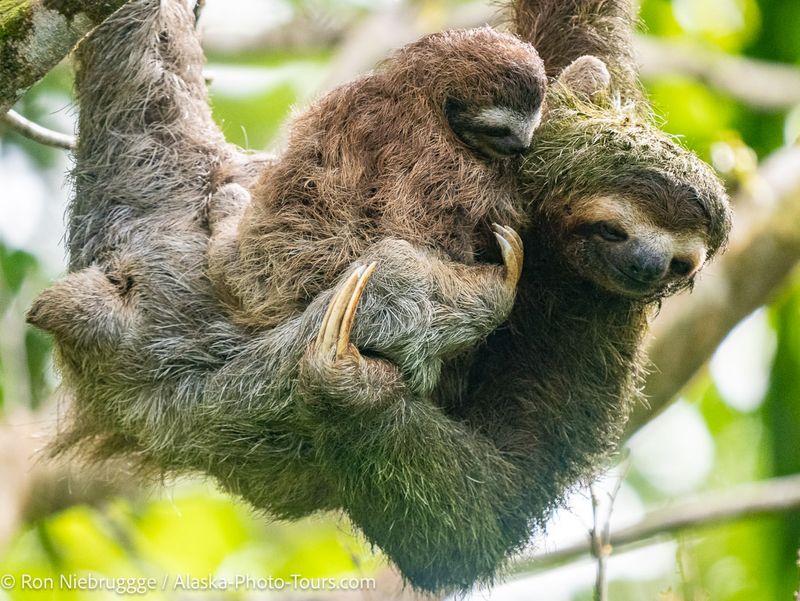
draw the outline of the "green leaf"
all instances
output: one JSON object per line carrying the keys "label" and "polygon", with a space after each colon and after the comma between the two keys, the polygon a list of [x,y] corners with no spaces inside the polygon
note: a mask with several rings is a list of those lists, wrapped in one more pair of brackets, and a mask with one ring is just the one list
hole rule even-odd
{"label": "green leaf", "polygon": [[[38,267],[38,260],[31,254],[21,250],[9,250],[0,242],[0,283],[10,297],[15,295],[19,290],[25,278],[32,274]],[[0,304],[0,310],[4,306]]]}

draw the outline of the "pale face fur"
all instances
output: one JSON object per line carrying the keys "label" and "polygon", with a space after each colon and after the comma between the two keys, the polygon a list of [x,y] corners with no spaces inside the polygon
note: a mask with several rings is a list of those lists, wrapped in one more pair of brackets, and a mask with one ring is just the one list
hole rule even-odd
{"label": "pale face fur", "polygon": [[451,127],[460,140],[477,153],[491,159],[501,159],[517,156],[527,151],[530,147],[534,131],[541,123],[541,105],[536,105],[527,110],[522,110],[507,106],[474,107],[457,112],[446,106],[445,110]]}
{"label": "pale face fur", "polygon": [[571,251],[567,253],[574,267],[598,285],[612,292],[635,298],[643,298],[660,295],[668,289],[687,287],[704,263],[708,254],[704,233],[700,231],[671,229],[656,222],[651,212],[645,211],[641,204],[621,196],[605,195],[586,198],[570,206],[572,214],[567,220]]}

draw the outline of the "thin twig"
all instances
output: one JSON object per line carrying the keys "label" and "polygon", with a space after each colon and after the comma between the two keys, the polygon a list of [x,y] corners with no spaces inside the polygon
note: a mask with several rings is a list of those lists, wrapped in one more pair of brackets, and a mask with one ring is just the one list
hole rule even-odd
{"label": "thin twig", "polygon": [[607,570],[608,560],[612,551],[612,546],[610,540],[610,523],[614,508],[614,504],[626,476],[629,465],[626,457],[620,465],[621,470],[617,477],[613,490],[608,493],[608,505],[603,516],[601,510],[603,506],[597,493],[595,484],[590,485],[590,490],[593,514],[593,527],[590,532],[591,552],[597,563],[597,570],[594,594],[594,601],[608,601],[608,581]]}
{"label": "thin twig", "polygon": [[[663,508],[652,511],[636,524],[610,532],[608,543],[616,548],[641,542],[663,534],[679,532],[689,528],[703,527],[753,516],[790,511],[800,509],[800,474],[732,487],[725,490],[702,494],[676,502]],[[537,554],[518,563],[513,570],[518,576],[579,559],[591,553],[591,541],[582,541],[562,548],[554,552]]]}
{"label": "thin twig", "polygon": [[74,149],[76,145],[76,137],[68,134],[61,133],[48,129],[29,120],[13,110],[10,110],[4,115],[3,120],[11,128],[21,135],[42,144],[69,150]]}
{"label": "thin twig", "polygon": [[608,593],[607,564],[608,555],[607,550],[607,543],[604,539],[605,525],[601,519],[601,504],[594,485],[590,488],[592,506],[593,522],[593,527],[590,532],[591,548],[591,552],[597,563],[596,579],[593,597],[595,601],[607,601]]}
{"label": "thin twig", "polygon": [[676,566],[682,594],[682,599],[689,601],[696,599],[695,588],[695,583],[697,579],[694,568],[694,563],[690,563],[690,551],[689,546],[695,541],[688,541],[684,533],[679,533],[677,536]]}

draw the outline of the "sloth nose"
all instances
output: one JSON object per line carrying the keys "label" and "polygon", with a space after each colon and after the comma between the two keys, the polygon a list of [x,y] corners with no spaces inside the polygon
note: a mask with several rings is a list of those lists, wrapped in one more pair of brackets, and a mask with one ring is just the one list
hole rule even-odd
{"label": "sloth nose", "polygon": [[671,253],[657,245],[652,245],[645,242],[640,242],[633,245],[628,254],[628,259],[622,266],[622,270],[631,278],[645,284],[653,284],[663,278],[669,267],[672,258]]}
{"label": "sloth nose", "polygon": [[530,144],[529,140],[524,140],[518,135],[514,133],[508,133],[510,134],[497,136],[486,136],[485,139],[486,144],[492,151],[498,155],[507,156],[511,156],[524,154],[529,148]]}

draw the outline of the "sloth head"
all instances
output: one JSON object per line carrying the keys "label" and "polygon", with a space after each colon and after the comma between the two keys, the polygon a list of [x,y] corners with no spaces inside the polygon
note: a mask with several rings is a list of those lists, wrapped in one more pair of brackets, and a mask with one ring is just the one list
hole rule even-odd
{"label": "sloth head", "polygon": [[583,56],[568,67],[549,90],[543,124],[537,131],[521,172],[523,186],[542,234],[570,272],[609,293],[635,299],[654,300],[690,286],[696,274],[726,241],[732,220],[725,190],[710,167],[653,125],[651,114],[639,110],[636,100],[626,103],[609,91],[611,79],[601,60]]}
{"label": "sloth head", "polygon": [[709,254],[710,246],[701,209],[692,190],[677,191],[670,203],[681,204],[686,213],[681,220],[687,228],[676,227],[669,218],[661,219],[646,198],[615,193],[601,194],[576,199],[566,205],[564,217],[566,257],[577,271],[606,290],[626,296],[644,298],[662,295],[667,291],[687,286],[705,262]]}
{"label": "sloth head", "polygon": [[384,73],[397,84],[395,88],[427,101],[429,110],[459,142],[483,158],[490,160],[521,156],[529,149],[535,128],[539,125],[547,82],[543,64],[535,48],[513,36],[485,27],[466,30],[455,30],[432,34],[402,48],[384,66]]}

